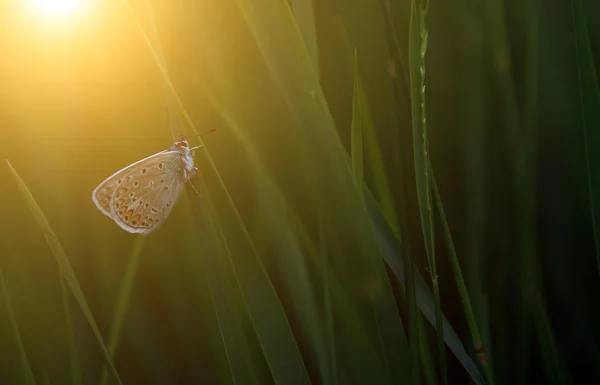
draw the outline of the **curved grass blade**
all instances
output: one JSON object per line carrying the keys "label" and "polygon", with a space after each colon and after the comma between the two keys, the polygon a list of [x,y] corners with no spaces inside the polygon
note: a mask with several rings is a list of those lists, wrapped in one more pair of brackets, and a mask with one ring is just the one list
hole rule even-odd
{"label": "curved grass blade", "polygon": [[493,384],[493,380],[490,367],[487,361],[485,350],[476,320],[458,258],[450,229],[433,171],[430,167],[432,187],[433,193],[443,232],[457,286],[462,303],[474,348],[478,355],[479,361],[483,368],[487,380],[490,385]]}
{"label": "curved grass blade", "polygon": [[239,295],[230,265],[226,261],[231,259],[223,234],[219,230],[214,217],[214,208],[204,199],[197,199],[193,196],[190,200],[194,222],[200,239],[203,240],[202,245],[203,254],[201,258],[204,272],[209,289],[228,363],[233,382],[238,385],[256,385],[260,384],[257,373],[252,364],[252,358],[243,326],[242,317],[234,303]]}
{"label": "curved grass blade", "polygon": [[[230,224],[237,223],[237,230],[228,234],[226,243],[232,247],[230,255],[234,257],[230,260],[234,270],[237,282],[241,289],[242,296],[275,381],[279,384],[309,384],[310,380],[307,371],[292,333],[286,316],[255,247],[230,195],[207,150],[206,156],[223,192],[220,196],[225,199],[224,206],[228,206],[231,210],[218,217]],[[124,0],[134,20],[152,53],[169,89],[187,121],[197,135],[197,130],[178,95],[158,54],[132,9],[128,1]],[[233,230],[235,226],[228,226],[228,230]],[[218,225],[223,229],[222,225],[217,221]],[[204,185],[203,191],[208,191]],[[198,140],[202,143],[200,136]]]}
{"label": "curved grass blade", "polygon": [[290,0],[290,2],[298,28],[303,37],[304,42],[317,76],[319,76],[319,58],[317,37],[314,11],[313,0]]}
{"label": "curved grass blade", "polygon": [[66,255],[58,239],[52,230],[46,218],[28,188],[7,159],[6,162],[25,201],[41,229],[54,256],[59,266],[62,277],[66,282],[71,290],[83,313],[91,327],[102,353],[103,357],[108,368],[109,378],[111,383],[121,385],[122,383],[109,355],[101,334],[99,329],[93,317],[92,313]]}
{"label": "curved grass blade", "polygon": [[[114,360],[116,351],[118,346],[121,330],[125,320],[127,310],[130,300],[132,289],[139,266],[139,262],[145,241],[145,236],[137,236],[134,245],[120,289],[118,294],[117,299],[107,343],[107,347],[110,358]],[[106,366],[103,370],[102,378],[100,384],[105,385],[107,378]]]}
{"label": "curved grass blade", "polygon": [[[346,366],[339,364],[341,374],[344,370],[352,372],[352,377],[363,376],[363,382],[368,380],[383,384],[389,382],[391,377],[393,383],[401,382],[404,377],[404,364],[406,360],[406,343],[402,329],[402,323],[393,300],[391,290],[382,291],[379,298],[368,303],[375,325],[374,330],[363,330],[361,334],[355,329],[360,327],[347,328],[340,326],[348,323],[349,318],[356,317],[362,322],[364,318],[351,310],[350,298],[344,298],[338,285],[335,292],[330,284],[333,311],[344,321],[337,325],[336,335],[347,337],[335,339],[342,344],[338,351],[351,351],[360,345],[362,351],[368,347],[375,349],[374,341],[378,342],[379,351],[374,350],[368,365],[353,361],[357,357],[346,357]],[[298,315],[305,328],[317,331],[319,336],[310,334],[307,338],[312,349],[312,353],[317,356],[320,370],[323,378],[328,378],[329,367],[325,358],[328,353],[323,343],[319,324],[314,314]],[[284,207],[285,200],[281,192],[264,173],[264,167],[259,167],[257,154],[253,153],[249,161],[256,171],[257,183],[271,193],[267,203],[271,211],[277,206],[279,211],[293,212]],[[316,266],[321,266],[322,262],[314,255],[319,255],[297,215],[288,215],[284,223],[273,213],[272,220],[278,220],[276,228],[285,227],[291,225],[295,232],[288,232],[288,236],[295,242],[297,237],[304,236],[302,244],[311,250]],[[315,308],[311,293],[312,289],[303,282],[300,275],[284,267],[285,277],[290,280],[292,286],[301,287],[291,289],[300,296],[301,306],[308,313],[313,313]],[[241,140],[243,140],[242,130],[229,114],[205,91],[206,96]],[[381,354],[386,367],[382,367],[382,363],[372,361]],[[340,236],[334,232],[327,235],[328,241]],[[295,263],[297,270],[304,263],[298,257]],[[339,358],[330,356],[329,362],[333,364]],[[328,275],[326,281],[329,285],[334,276]],[[381,269],[382,280],[388,280]],[[351,352],[347,356],[354,356]]]}
{"label": "curved grass blade", "polygon": [[[402,262],[401,245],[398,239],[394,234],[389,225],[385,220],[377,203],[370,192],[366,190],[366,202],[368,211],[378,242],[381,253],[387,264],[403,285],[405,284],[404,267]],[[446,344],[467,371],[475,383],[482,385],[486,383],[475,364],[469,356],[458,336],[446,318],[443,316],[444,330],[445,330],[444,337]],[[434,328],[436,325],[436,318],[434,300],[433,296],[424,279],[414,265],[415,279],[415,288],[418,305],[422,312]]]}
{"label": "curved grass blade", "polygon": [[7,291],[2,271],[0,270],[0,290],[4,299],[5,304],[9,318],[12,332],[16,342],[19,358],[24,371],[25,383],[29,385],[35,385],[36,383],[25,349],[21,339],[17,322],[15,318],[14,314]]}
{"label": "curved grass blade", "polygon": [[82,384],[82,374],[78,351],[74,333],[67,289],[65,285],[65,280],[60,277],[61,287],[61,293],[65,314],[65,319],[68,344],[68,352],[71,365],[71,376],[73,384]]}
{"label": "curved grass blade", "polygon": [[[241,290],[242,296],[266,359],[276,384],[310,384],[309,376],[292,332],[291,327],[258,253],[249,234],[229,196],[225,192],[225,202],[220,202],[226,207],[231,203],[230,209],[215,216],[216,223],[230,249],[229,256],[234,275]],[[209,206],[213,206],[212,202],[215,198],[210,195],[203,179],[199,178],[202,183],[203,199],[209,200]]]}
{"label": "curved grass blade", "polygon": [[354,176],[361,197],[364,201],[364,169],[363,134],[363,120],[364,110],[362,106],[363,98],[358,71],[358,66],[357,53],[355,49],[353,67],[354,77],[354,82],[353,103],[351,129],[351,159]]}
{"label": "curved grass blade", "polygon": [[438,279],[435,256],[435,246],[433,212],[429,171],[429,148],[428,143],[425,89],[426,68],[425,57],[427,51],[428,31],[425,24],[425,19],[427,12],[428,0],[421,1],[413,0],[411,4],[411,11],[409,33],[409,61],[413,134],[415,172],[418,201],[423,232],[435,302],[436,325],[440,371],[442,385],[448,383],[444,342],[444,330],[440,300]]}
{"label": "curved grass blade", "polygon": [[571,0],[572,16],[576,48],[576,54],[580,91],[580,100],[584,139],[589,196],[598,270],[600,274],[600,203],[598,199],[600,192],[600,156],[596,150],[600,145],[600,86],[595,68],[594,58],[589,37],[586,18],[581,0]]}

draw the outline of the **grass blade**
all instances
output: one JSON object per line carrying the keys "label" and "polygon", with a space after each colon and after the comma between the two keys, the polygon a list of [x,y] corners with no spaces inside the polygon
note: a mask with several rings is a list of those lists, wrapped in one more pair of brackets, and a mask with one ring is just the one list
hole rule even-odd
{"label": "grass blade", "polygon": [[0,270],[0,287],[10,321],[11,329],[15,339],[17,347],[19,358],[23,367],[25,383],[29,385],[35,385],[36,383],[23,343],[21,339],[17,322],[15,318],[14,314],[7,291],[2,271]]}
{"label": "grass blade", "polygon": [[258,375],[254,367],[247,340],[243,327],[242,316],[235,305],[239,296],[236,292],[240,288],[236,285],[231,266],[226,261],[231,259],[230,251],[224,241],[224,235],[220,232],[214,217],[214,209],[207,199],[197,199],[192,196],[191,205],[193,212],[194,222],[202,244],[203,254],[201,258],[205,276],[208,284],[213,305],[215,311],[233,382],[238,385],[245,384],[259,384]]}
{"label": "grass blade", "polygon": [[[378,242],[381,253],[387,264],[403,285],[405,284],[405,277],[404,266],[402,262],[401,245],[398,238],[394,234],[389,225],[385,220],[381,211],[372,195],[367,190],[366,197],[366,201],[369,214]],[[469,374],[475,383],[480,384],[486,384],[477,367],[467,353],[463,345],[458,336],[446,318],[442,314],[444,325],[444,338],[448,347],[453,353]],[[431,324],[436,328],[436,317],[434,300],[433,296],[424,279],[414,266],[415,278],[415,292],[417,299],[417,303],[422,312]]]}
{"label": "grass blade", "polygon": [[355,49],[353,66],[354,72],[354,85],[353,102],[351,132],[351,150],[352,168],[360,196],[364,199],[364,168],[363,135],[363,116],[364,116],[362,104],[363,99],[361,90],[359,74],[358,73],[358,64],[357,53]]}
{"label": "grass blade", "polygon": [[411,1],[411,14],[409,34],[409,60],[411,95],[415,173],[420,214],[429,266],[430,275],[434,294],[439,361],[441,378],[444,385],[448,384],[444,343],[444,334],[439,291],[439,285],[435,257],[434,230],[432,201],[431,196],[429,169],[429,154],[427,132],[425,89],[425,57],[427,49],[427,41],[428,31],[425,24],[428,2],[425,0],[423,4],[415,0]]}
{"label": "grass blade", "polygon": [[309,55],[317,76],[319,76],[319,57],[317,36],[313,2],[313,0],[291,0],[290,2],[298,28],[303,38],[306,49]]}
{"label": "grass blade", "polygon": [[[109,333],[107,344],[108,353],[111,359],[114,360],[117,349],[122,328],[126,318],[126,314],[130,300],[133,286],[139,267],[139,263],[142,253],[145,240],[145,236],[138,236],[135,240],[133,248],[121,285],[118,295]],[[107,372],[105,367],[102,374],[101,385],[105,384],[107,379]]]}
{"label": "grass blade", "polygon": [[600,275],[600,203],[597,198],[600,193],[600,156],[596,150],[600,144],[600,87],[595,67],[594,58],[590,42],[585,14],[581,0],[571,0],[572,17],[576,47],[576,56],[579,79],[580,97],[580,103],[583,127],[590,207],[594,236],[597,265]]}
{"label": "grass blade", "polygon": [[71,365],[71,376],[73,384],[82,384],[82,376],[81,365],[74,332],[69,302],[69,298],[65,281],[61,275],[60,279],[61,285],[61,293],[65,315],[65,319],[68,344],[68,352]]}
{"label": "grass blade", "polygon": [[[217,224],[226,236],[227,244],[235,246],[228,255],[232,256],[231,263],[234,269],[236,279],[241,289],[244,301],[274,379],[279,384],[305,384],[310,383],[307,371],[295,341],[285,314],[255,247],[228,191],[207,150],[206,155],[222,191],[216,198],[224,198],[225,202],[219,202],[230,209],[220,215]],[[147,35],[128,2],[124,1],[128,7],[141,33],[149,47],[164,78],[168,88],[184,116],[197,135],[198,131],[177,94],[159,55],[152,45]],[[230,232],[226,234],[220,221],[225,221]],[[202,191],[207,191],[205,184]]]}
{"label": "grass blade", "polygon": [[58,264],[62,276],[68,285],[92,329],[102,353],[109,371],[109,377],[112,384],[122,384],[119,376],[111,360],[99,329],[93,317],[92,313],[66,255],[58,239],[49,224],[46,218],[28,188],[7,159],[6,161],[8,166],[25,201],[41,229],[54,256]]}
{"label": "grass blade", "polygon": [[481,338],[474,313],[460,265],[452,236],[438,188],[432,169],[430,167],[431,178],[434,197],[440,220],[444,237],[449,254],[450,260],[458,290],[462,303],[475,351],[477,352],[480,363],[484,369],[484,373],[489,384],[493,384],[493,380],[490,367],[487,360],[484,345]]}

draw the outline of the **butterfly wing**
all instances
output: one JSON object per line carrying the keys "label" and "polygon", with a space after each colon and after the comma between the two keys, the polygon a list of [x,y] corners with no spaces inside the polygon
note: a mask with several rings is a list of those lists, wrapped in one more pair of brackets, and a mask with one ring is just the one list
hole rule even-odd
{"label": "butterfly wing", "polygon": [[167,217],[180,193],[186,180],[182,171],[183,154],[179,151],[173,150],[168,150],[153,155],[131,165],[108,178],[96,188],[92,197],[101,211],[112,218],[122,229],[133,233],[147,233],[154,229]]}

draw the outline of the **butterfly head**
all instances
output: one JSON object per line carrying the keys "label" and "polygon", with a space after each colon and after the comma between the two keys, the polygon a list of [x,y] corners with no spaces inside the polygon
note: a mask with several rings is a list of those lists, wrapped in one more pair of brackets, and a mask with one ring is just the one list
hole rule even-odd
{"label": "butterfly head", "polygon": [[175,141],[174,146],[175,148],[180,149],[185,149],[189,148],[189,144],[186,136],[181,136],[179,140]]}

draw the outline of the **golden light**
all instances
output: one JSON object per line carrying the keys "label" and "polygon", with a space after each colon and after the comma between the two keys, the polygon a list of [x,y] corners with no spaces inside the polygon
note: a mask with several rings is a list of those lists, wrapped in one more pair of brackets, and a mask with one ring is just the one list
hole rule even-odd
{"label": "golden light", "polygon": [[65,17],[73,15],[76,11],[80,9],[87,0],[31,0],[30,3],[33,10],[39,13],[49,17]]}

